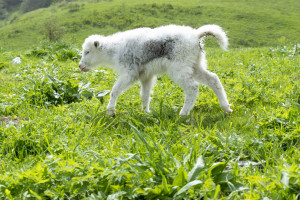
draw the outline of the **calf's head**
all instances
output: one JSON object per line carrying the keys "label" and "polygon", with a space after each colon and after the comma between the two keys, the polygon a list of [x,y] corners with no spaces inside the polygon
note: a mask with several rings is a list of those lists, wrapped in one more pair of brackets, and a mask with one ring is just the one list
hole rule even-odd
{"label": "calf's head", "polygon": [[79,67],[81,70],[82,71],[86,72],[96,67],[100,64],[101,64],[101,57],[102,46],[100,42],[100,37],[95,35],[92,35],[86,39],[82,46],[82,57],[79,63]]}

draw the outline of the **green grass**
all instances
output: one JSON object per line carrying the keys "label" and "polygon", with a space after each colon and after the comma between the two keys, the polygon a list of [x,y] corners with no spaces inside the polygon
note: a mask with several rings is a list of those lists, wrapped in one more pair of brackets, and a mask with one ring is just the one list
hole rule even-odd
{"label": "green grass", "polygon": [[[209,69],[219,75],[235,111],[229,115],[223,114],[216,97],[210,89],[200,85],[199,96],[191,115],[187,117],[179,117],[179,111],[183,103],[183,91],[165,76],[159,77],[152,96],[151,114],[145,114],[141,111],[140,86],[136,84],[121,96],[117,105],[117,116],[113,118],[107,115],[105,111],[109,96],[101,92],[110,90],[117,76],[110,70],[104,67],[84,74],[78,68],[78,50],[62,42],[33,48],[25,51],[1,51],[0,60],[0,199],[180,199],[299,199],[300,187],[300,133],[299,46],[284,46],[276,48],[260,48],[236,49],[226,52],[216,49],[207,49]],[[252,161],[262,165],[245,167],[239,166],[240,161]],[[12,65],[11,60],[19,55],[22,61],[21,65]]]}
{"label": "green grass", "polygon": [[67,2],[55,4],[48,8],[41,9],[25,14],[13,14],[10,20],[3,22],[0,28],[0,47],[7,50],[26,49],[33,46],[40,45],[40,42],[47,40],[45,33],[46,28],[45,23],[49,21],[55,22],[64,29],[64,35],[63,40],[78,46],[82,44],[83,40],[88,36],[92,34],[102,34],[107,35],[120,31],[134,28],[147,26],[152,27],[169,24],[173,24],[188,25],[197,28],[205,24],[217,24],[223,27],[228,33],[230,40],[231,47],[248,47],[277,46],[282,40],[284,43],[295,44],[299,43],[300,11],[297,0],[281,1],[262,1],[258,0],[248,1],[232,1],[228,2],[219,0],[209,1],[190,1],[186,0],[180,1],[166,1],[150,0],[145,1],[129,0],[98,1],[79,1],[68,3]]}

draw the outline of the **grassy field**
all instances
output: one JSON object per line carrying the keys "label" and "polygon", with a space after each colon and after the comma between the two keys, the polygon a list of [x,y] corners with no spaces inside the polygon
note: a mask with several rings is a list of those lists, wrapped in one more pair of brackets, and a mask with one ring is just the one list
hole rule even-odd
{"label": "grassy field", "polygon": [[[140,86],[136,84],[120,97],[115,118],[106,115],[105,108],[109,98],[108,93],[116,79],[116,75],[105,67],[83,74],[78,68],[78,50],[64,42],[32,48],[25,51],[1,51],[0,56],[0,199],[7,199],[299,199],[300,187],[300,133],[299,46],[284,46],[276,48],[254,48],[234,49],[226,52],[216,49],[207,49],[209,69],[218,74],[227,92],[230,101],[233,105],[234,112],[228,116],[223,113],[213,92],[206,87],[200,85],[200,94],[191,115],[187,117],[178,117],[179,109],[183,104],[183,91],[165,76],[159,77],[152,96],[151,115],[141,112]],[[19,55],[22,64],[12,64],[12,60]],[[244,165],[245,161],[253,162],[250,166]]]}
{"label": "grassy field", "polygon": [[155,27],[160,25],[173,24],[188,25],[197,28],[205,24],[217,24],[223,27],[228,33],[231,43],[231,47],[249,47],[276,46],[282,41],[286,43],[295,44],[299,43],[300,21],[300,9],[298,0],[291,0],[263,1],[257,0],[247,1],[243,0],[225,1],[220,0],[206,1],[197,0],[193,1],[185,0],[180,1],[174,0],[167,1],[155,0],[145,0],[141,1],[133,0],[116,0],[110,1],[87,0],[68,3],[67,2],[55,4],[48,8],[41,9],[24,14],[12,13],[9,19],[0,23],[0,48],[8,50],[24,49],[41,44],[39,42],[47,40],[45,32],[53,25],[65,33],[62,39],[68,42],[79,46],[87,36],[97,33],[107,35],[115,32],[144,26]]}
{"label": "grassy field", "polygon": [[[60,3],[25,14],[11,13],[8,20],[0,22],[0,199],[166,199],[300,199],[300,48],[299,44],[300,10],[297,0],[275,1],[220,1],[181,0],[159,1],[116,0],[110,1],[84,0],[67,3]],[[215,48],[213,40],[208,40],[206,45],[209,70],[218,74],[234,110],[232,114],[225,115],[219,105],[217,98],[209,88],[201,86],[195,107],[188,117],[180,117],[179,112],[184,100],[183,91],[166,76],[159,76],[152,95],[151,114],[144,114],[141,107],[140,85],[136,84],[119,98],[116,117],[111,117],[106,114],[109,93],[118,75],[104,66],[88,73],[82,73],[78,68],[80,53],[79,47],[85,38],[93,33],[110,34],[118,31],[144,26],[154,27],[171,23],[198,27],[208,23],[218,24],[228,31],[231,47],[227,53]],[[62,42],[47,43],[45,24],[52,24],[58,30],[63,30]],[[17,57],[21,59],[20,65],[12,61]]]}

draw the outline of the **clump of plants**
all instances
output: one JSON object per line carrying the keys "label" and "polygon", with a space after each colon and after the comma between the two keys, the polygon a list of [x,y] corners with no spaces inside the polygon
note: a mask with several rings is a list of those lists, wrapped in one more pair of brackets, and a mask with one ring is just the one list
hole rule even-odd
{"label": "clump of plants", "polygon": [[269,51],[268,55],[271,57],[275,55],[276,56],[281,55],[283,56],[296,57],[300,55],[300,44],[297,44],[292,46],[288,46],[284,45],[276,48],[270,48]]}
{"label": "clump of plants", "polygon": [[55,42],[61,39],[64,33],[64,28],[57,23],[57,20],[53,19],[48,19],[44,24],[44,34],[49,41],[54,42]]}
{"label": "clump of plants", "polygon": [[80,83],[76,83],[71,80],[62,81],[49,75],[47,75],[41,79],[37,81],[33,81],[30,88],[23,87],[24,92],[22,95],[22,99],[29,100],[30,104],[37,105],[41,105],[46,106],[51,105],[58,106],[56,105],[68,104],[81,101],[84,99],[92,99],[93,96],[103,102],[103,97],[109,93],[109,91],[93,92],[89,87],[90,83],[84,84]]}
{"label": "clump of plants", "polygon": [[45,44],[40,47],[35,47],[30,50],[27,54],[27,56],[31,56],[39,58],[43,58],[51,61],[56,60],[61,61],[65,61],[69,60],[78,61],[80,57],[80,51],[77,49],[71,47],[70,45],[63,42],[55,42],[57,43],[49,44]]}

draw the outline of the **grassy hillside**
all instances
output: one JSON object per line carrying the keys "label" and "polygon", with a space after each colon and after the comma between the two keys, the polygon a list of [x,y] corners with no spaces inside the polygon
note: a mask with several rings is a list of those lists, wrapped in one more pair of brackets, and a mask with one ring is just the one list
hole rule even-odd
{"label": "grassy hillside", "polygon": [[261,0],[245,1],[238,0],[227,2],[219,0],[209,1],[203,1],[199,0],[191,1],[186,0],[180,1],[163,1],[151,0],[147,1],[127,0],[115,0],[111,1],[81,1],[55,4],[48,8],[40,9],[23,15],[17,16],[10,20],[10,24],[0,27],[0,47],[6,49],[23,49],[38,44],[42,41],[46,41],[45,30],[50,27],[44,24],[51,22],[55,24],[57,28],[63,29],[64,33],[63,40],[74,43],[79,46],[88,35],[97,33],[107,35],[115,32],[143,26],[155,27],[160,25],[175,24],[188,25],[194,27],[198,27],[202,25],[211,23],[220,25],[227,31],[232,47],[239,47],[276,46],[280,41],[287,42],[294,44],[299,43],[300,21],[300,8],[297,0],[259,1]]}
{"label": "grassy hillside", "polygon": [[[0,199],[144,199],[178,200],[186,199],[299,199],[300,189],[300,67],[299,34],[299,6],[297,0],[283,1],[235,1],[225,2],[220,0],[206,1],[171,0],[163,2],[159,1],[116,0],[108,1],[88,0],[69,3],[60,3],[22,15],[15,13],[11,23],[3,21],[0,30]],[[184,92],[166,76],[159,77],[153,92],[149,115],[141,111],[140,85],[136,84],[119,97],[116,117],[107,116],[106,111],[110,91],[117,77],[114,72],[104,67],[85,73],[78,69],[80,54],[78,49],[85,37],[95,33],[107,34],[142,26],[153,27],[170,23],[187,25],[195,27],[210,23],[220,24],[227,31],[232,47],[246,47],[269,46],[257,48],[236,48],[224,53],[218,48],[207,48],[208,68],[219,76],[234,111],[229,115],[224,114],[214,93],[205,86],[199,86],[199,95],[194,108],[188,117],[180,117],[179,112],[184,100]],[[64,29],[63,42],[48,43],[44,31],[50,26],[59,32]],[[13,64],[15,57],[20,57],[21,63]],[[208,46],[216,44],[211,39]]]}
{"label": "grassy hillside", "polygon": [[[206,87],[201,86],[196,105],[190,116],[183,118],[178,115],[184,96],[182,90],[165,76],[158,79],[152,96],[151,113],[146,115],[141,111],[140,86],[136,84],[121,96],[117,105],[117,116],[113,118],[107,115],[105,110],[109,98],[106,91],[111,89],[116,77],[112,71],[104,68],[86,73],[79,72],[78,66],[78,52],[63,43],[53,46],[36,47],[25,52],[1,52],[0,58],[0,199],[158,199],[299,199],[300,189],[300,134],[299,47],[240,49],[223,52],[218,49],[207,50],[209,69],[218,74],[233,106],[234,112],[229,115],[224,115],[213,92]],[[20,55],[21,64],[11,64],[11,60]],[[254,163],[245,166],[245,161]]]}

